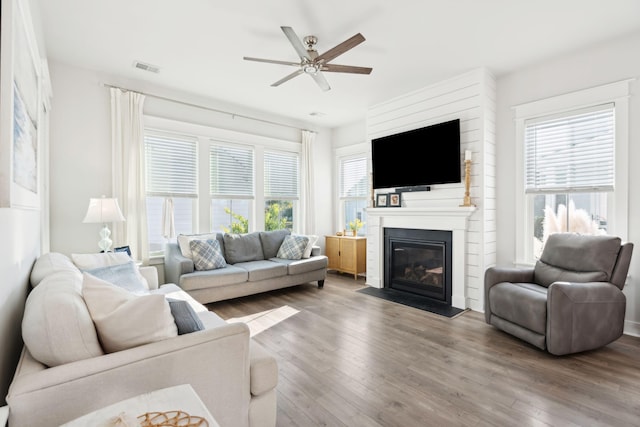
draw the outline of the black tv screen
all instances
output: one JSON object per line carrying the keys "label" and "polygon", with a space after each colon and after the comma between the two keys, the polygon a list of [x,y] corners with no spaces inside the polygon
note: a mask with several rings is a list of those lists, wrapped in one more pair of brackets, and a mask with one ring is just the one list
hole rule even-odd
{"label": "black tv screen", "polygon": [[461,182],[460,125],[460,119],[450,121],[379,138],[372,139],[372,176],[374,189],[408,187]]}

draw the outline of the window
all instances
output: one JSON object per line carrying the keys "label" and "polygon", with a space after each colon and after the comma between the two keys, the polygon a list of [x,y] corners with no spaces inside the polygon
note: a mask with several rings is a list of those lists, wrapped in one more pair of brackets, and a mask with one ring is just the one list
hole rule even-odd
{"label": "window", "polygon": [[265,204],[264,209],[265,221],[264,230],[290,229],[294,229],[295,212],[297,212],[299,196],[299,156],[297,153],[266,151],[264,154],[264,200]]}
{"label": "window", "polygon": [[532,251],[535,257],[539,256],[548,235],[557,232],[578,232],[582,234],[607,234],[607,195],[614,190],[614,161],[615,131],[614,104],[606,104],[586,109],[525,121],[525,191],[533,210],[534,234]]}
{"label": "window", "polygon": [[367,207],[368,199],[368,190],[369,186],[367,174],[367,159],[365,155],[357,156],[343,157],[339,159],[339,187],[340,207],[342,223],[345,229],[349,229],[349,223],[358,219],[364,223],[364,226],[358,230],[358,234],[362,235],[366,234],[365,208]]}
{"label": "window", "polygon": [[516,211],[525,213],[516,217],[517,263],[531,263],[539,256],[548,235],[555,232],[578,232],[584,234],[615,234],[624,239],[627,231],[628,141],[628,82],[624,81],[559,96],[516,107],[517,157],[517,174],[522,178],[517,181]]}
{"label": "window", "polygon": [[299,197],[299,168],[301,143],[252,134],[210,127],[149,116],[145,116],[145,151],[147,186],[148,233],[150,241],[150,252],[154,256],[162,256],[166,241],[163,216],[168,201],[173,202],[175,234],[187,234],[219,232],[245,233],[283,227],[296,231],[296,215]]}
{"label": "window", "polygon": [[247,233],[249,229],[249,225],[254,197],[254,155],[253,150],[249,148],[218,145],[210,145],[209,162],[211,207],[211,220],[212,230],[220,232]]}
{"label": "window", "polygon": [[147,219],[149,246],[149,251],[151,255],[163,252],[165,242],[170,238],[164,213],[169,204],[173,203],[175,235],[182,233],[188,234],[192,232],[194,221],[194,202],[197,197],[197,168],[196,139],[162,132],[146,131],[144,136]]}

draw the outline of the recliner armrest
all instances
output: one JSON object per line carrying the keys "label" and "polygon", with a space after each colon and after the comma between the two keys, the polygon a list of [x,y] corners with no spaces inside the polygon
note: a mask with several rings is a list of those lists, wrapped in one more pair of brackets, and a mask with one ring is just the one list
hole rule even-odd
{"label": "recliner armrest", "polygon": [[607,282],[589,282],[583,283],[555,282],[549,286],[547,300],[547,328],[546,335],[548,352],[557,355],[569,354],[601,347],[613,341],[622,335],[624,327],[624,319],[626,307],[626,298],[622,291],[614,284]]}
{"label": "recliner armrest", "polygon": [[496,267],[489,267],[485,272],[484,281],[485,293],[484,297],[485,309],[485,321],[490,324],[491,310],[489,296],[490,288],[497,284],[505,282],[520,283],[532,283],[534,278],[534,268]]}

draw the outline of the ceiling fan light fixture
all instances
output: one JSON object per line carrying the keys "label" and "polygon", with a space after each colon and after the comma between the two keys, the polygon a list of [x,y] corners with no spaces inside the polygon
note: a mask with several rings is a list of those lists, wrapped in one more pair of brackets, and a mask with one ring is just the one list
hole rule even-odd
{"label": "ceiling fan light fixture", "polygon": [[319,71],[319,67],[317,65],[313,64],[307,64],[303,66],[303,69],[304,73],[309,74],[315,74]]}

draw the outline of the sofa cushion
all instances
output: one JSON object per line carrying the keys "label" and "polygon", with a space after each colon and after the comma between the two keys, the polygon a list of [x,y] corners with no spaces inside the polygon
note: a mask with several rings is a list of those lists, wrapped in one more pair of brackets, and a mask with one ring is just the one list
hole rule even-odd
{"label": "sofa cushion", "polygon": [[137,267],[132,260],[124,264],[100,267],[84,271],[98,278],[118,286],[130,292],[141,294],[147,293],[148,289],[139,278]]}
{"label": "sofa cushion", "polygon": [[225,259],[231,264],[235,264],[241,262],[265,260],[258,231],[253,233],[245,234],[233,234],[227,233],[223,234]]}
{"label": "sofa cushion", "polygon": [[306,259],[292,260],[277,258],[272,258],[269,260],[287,266],[287,273],[290,275],[295,275],[327,268],[328,264],[328,257],[320,255],[322,256],[316,256]]}
{"label": "sofa cushion", "polygon": [[177,336],[177,328],[168,303],[164,295],[155,294],[136,295],[87,273],[83,273],[82,282],[82,293],[98,333],[103,348],[107,353],[115,352]]}
{"label": "sofa cushion", "polygon": [[[132,258],[125,252],[108,252],[104,253],[70,254],[73,262],[80,270],[84,271],[104,267],[125,264],[131,262]],[[142,275],[136,267],[136,274],[141,282],[143,283],[146,289],[150,289],[147,280]]]}
{"label": "sofa cushion", "polygon": [[104,354],[101,346],[92,319],[82,296],[82,277],[80,271],[61,271],[49,275],[39,282],[38,286],[32,290],[27,298],[22,323],[22,335],[25,345],[33,357],[40,362],[51,367],[99,356]]}
{"label": "sofa cushion", "polygon": [[514,283],[505,282],[494,285],[489,292],[489,300],[492,313],[503,319],[540,334],[545,335],[546,331],[547,307],[547,293],[548,289],[545,287],[527,283]]}
{"label": "sofa cushion", "polygon": [[181,335],[198,331],[203,330],[204,326],[194,309],[191,307],[187,301],[169,298],[167,298],[172,316],[177,327],[178,335]]}
{"label": "sofa cushion", "polygon": [[216,239],[220,244],[221,248],[224,252],[224,245],[221,233],[205,233],[203,234],[195,234],[189,235],[181,234],[177,236],[177,241],[181,252],[183,256],[187,258],[192,259],[192,253],[190,247],[190,240],[203,240]]}
{"label": "sofa cushion", "polygon": [[276,256],[278,258],[288,259],[292,259],[296,260],[301,259],[309,242],[309,238],[305,236],[299,235],[290,235],[286,236]]}
{"label": "sofa cushion", "polygon": [[275,257],[286,236],[291,234],[290,230],[286,229],[279,230],[267,231],[260,232],[260,238],[262,246],[264,258],[267,259]]}
{"label": "sofa cushion", "polygon": [[70,258],[65,255],[60,253],[53,252],[51,253],[44,254],[37,259],[32,269],[30,277],[30,282],[32,287],[36,286],[46,277],[51,274],[62,271],[65,271],[78,273],[79,271]]}
{"label": "sofa cushion", "polygon": [[205,271],[196,271],[192,273],[184,274],[180,276],[180,287],[186,291],[223,286],[246,282],[248,279],[248,274],[247,270],[229,264],[225,267],[220,269]]}
{"label": "sofa cushion", "polygon": [[193,259],[195,269],[201,271],[211,270],[226,267],[226,262],[219,243],[216,239],[209,239],[207,240],[191,240],[189,243]]}
{"label": "sofa cushion", "polygon": [[287,275],[287,266],[267,260],[262,260],[260,261],[253,261],[236,264],[233,266],[244,269],[248,272],[248,281],[256,281],[270,279]]}

